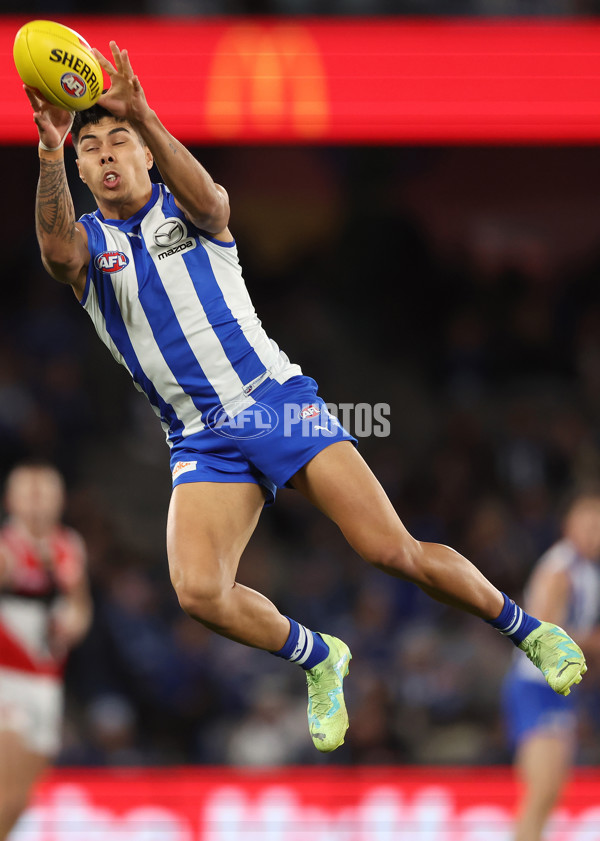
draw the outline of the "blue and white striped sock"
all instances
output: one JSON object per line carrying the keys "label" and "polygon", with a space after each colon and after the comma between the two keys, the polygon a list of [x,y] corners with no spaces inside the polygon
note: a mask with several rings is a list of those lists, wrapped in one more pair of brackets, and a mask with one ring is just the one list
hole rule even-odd
{"label": "blue and white striped sock", "polygon": [[318,633],[312,631],[289,617],[285,617],[290,621],[290,634],[284,646],[279,651],[271,652],[276,656],[296,663],[306,670],[310,669],[327,658],[329,651],[329,647]]}
{"label": "blue and white striped sock", "polygon": [[503,592],[504,604],[501,614],[494,620],[487,620],[490,625],[498,630],[504,635],[509,637],[517,647],[533,630],[540,626],[541,621],[529,615]]}

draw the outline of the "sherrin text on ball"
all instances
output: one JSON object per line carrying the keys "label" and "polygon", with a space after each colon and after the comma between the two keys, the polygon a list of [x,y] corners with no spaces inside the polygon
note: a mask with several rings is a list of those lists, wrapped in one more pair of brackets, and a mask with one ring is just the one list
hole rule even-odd
{"label": "sherrin text on ball", "polygon": [[67,110],[83,110],[92,106],[100,97],[103,87],[103,74],[99,63],[85,39],[68,27],[52,21],[34,20],[27,23],[17,32],[13,52],[16,68],[23,82],[36,89],[52,104]]}

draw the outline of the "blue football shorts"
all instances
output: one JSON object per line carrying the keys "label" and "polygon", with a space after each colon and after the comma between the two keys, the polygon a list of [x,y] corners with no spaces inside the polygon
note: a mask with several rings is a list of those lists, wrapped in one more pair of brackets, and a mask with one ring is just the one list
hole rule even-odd
{"label": "blue football shorts", "polygon": [[174,487],[180,483],[201,482],[253,482],[263,486],[267,504],[273,503],[277,487],[286,487],[292,476],[322,450],[338,441],[351,441],[356,446],[357,441],[328,410],[324,401],[317,394],[317,383],[310,377],[299,375],[291,378],[282,384],[270,380],[260,385],[252,394],[255,403],[231,417],[220,407],[208,413],[205,429],[195,435],[180,439],[172,446],[170,464]]}
{"label": "blue football shorts", "polygon": [[510,745],[513,749],[519,746],[521,742],[534,732],[553,734],[570,738],[574,735],[576,724],[576,699],[572,696],[563,696],[554,692],[547,683],[522,678],[512,670],[505,679],[502,691],[502,705],[505,728]]}

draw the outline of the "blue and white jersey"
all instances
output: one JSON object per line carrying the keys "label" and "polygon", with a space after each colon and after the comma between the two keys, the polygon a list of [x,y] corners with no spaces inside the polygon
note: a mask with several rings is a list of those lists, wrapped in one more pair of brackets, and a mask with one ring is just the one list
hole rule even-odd
{"label": "blue and white jersey", "polygon": [[[567,610],[564,624],[577,639],[577,633],[588,633],[600,620],[600,562],[594,562],[580,555],[571,541],[564,539],[554,544],[539,560],[534,571],[537,572],[540,568],[552,572],[563,572],[568,578]],[[545,682],[544,674],[522,655],[517,658],[516,669],[520,677]],[[526,589],[525,594],[525,604],[527,605],[528,593]]]}
{"label": "blue and white jersey", "polygon": [[165,184],[153,184],[150,201],[133,216],[125,221],[105,219],[98,210],[79,219],[86,229],[91,257],[82,304],[92,320],[98,334],[118,362],[128,369],[137,388],[145,393],[164,426],[170,446],[203,430],[208,413],[221,405],[232,418],[255,403],[252,393],[270,378],[280,384],[301,372],[266,334],[257,315],[243,280],[235,243],[221,243],[187,221]]}

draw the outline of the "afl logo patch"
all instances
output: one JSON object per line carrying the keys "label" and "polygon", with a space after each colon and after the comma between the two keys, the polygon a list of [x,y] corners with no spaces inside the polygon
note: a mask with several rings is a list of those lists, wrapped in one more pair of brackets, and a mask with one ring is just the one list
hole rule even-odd
{"label": "afl logo patch", "polygon": [[154,243],[160,248],[170,248],[183,240],[187,235],[187,229],[181,220],[175,217],[170,217],[154,231]]}
{"label": "afl logo patch", "polygon": [[128,257],[123,252],[117,251],[107,251],[97,255],[94,262],[96,268],[107,273],[114,273],[122,270],[128,265],[129,261]]}
{"label": "afl logo patch", "polygon": [[76,98],[80,98],[84,96],[87,90],[87,85],[84,79],[78,74],[71,71],[62,75],[60,81],[61,86],[67,95]]}
{"label": "afl logo patch", "polygon": [[300,411],[300,419],[304,420],[312,418],[319,416],[321,411],[319,407],[315,405],[311,405],[304,408]]}

